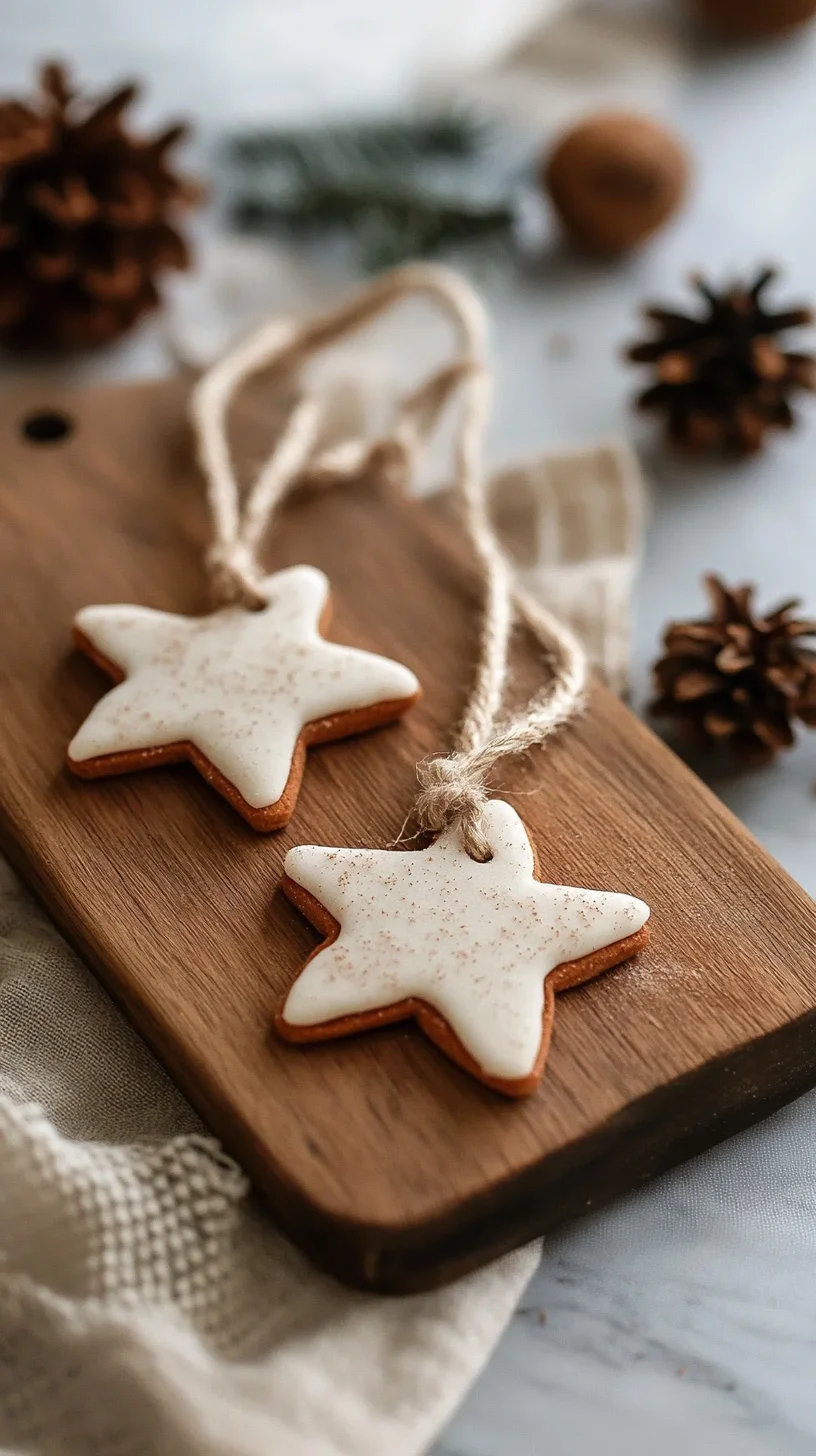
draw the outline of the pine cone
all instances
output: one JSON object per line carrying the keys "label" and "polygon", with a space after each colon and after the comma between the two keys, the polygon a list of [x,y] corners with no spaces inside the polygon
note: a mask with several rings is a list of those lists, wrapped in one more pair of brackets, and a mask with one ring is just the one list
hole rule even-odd
{"label": "pine cone", "polygon": [[771,759],[776,751],[794,744],[792,721],[798,719],[809,727],[816,727],[816,653],[800,644],[800,638],[816,635],[816,623],[795,617],[798,601],[787,601],[762,618],[753,614],[751,585],[729,589],[715,576],[704,577],[714,613],[707,619],[669,624],[664,636],[664,655],[655,663],[654,674],[658,695],[649,708],[656,716],[677,718],[695,740],[724,743],[745,761],[758,763]]}
{"label": "pine cone", "polygon": [[180,124],[151,139],[138,138],[124,129],[123,114],[140,93],[136,84],[125,85],[94,107],[84,104],[73,91],[61,65],[45,65],[40,75],[41,95],[33,104],[10,100],[0,104],[0,339],[14,345],[82,347],[101,344],[119,335],[160,300],[155,280],[165,268],[187,268],[189,260],[186,244],[169,219],[177,207],[197,200],[199,190],[176,176],[168,167],[167,154],[186,132]]}
{"label": "pine cone", "polygon": [[698,275],[690,279],[707,306],[697,318],[658,307],[647,307],[644,315],[657,326],[654,337],[628,348],[627,357],[631,362],[655,365],[657,381],[637,398],[639,408],[664,413],[669,442],[694,451],[718,449],[741,456],[759,451],[769,429],[790,428],[795,421],[789,399],[798,390],[816,391],[816,358],[806,353],[784,352],[776,338],[779,333],[814,321],[810,310],[801,306],[775,313],[767,309],[763,295],[777,273],[766,267],[749,288],[737,283],[722,293],[715,292]]}

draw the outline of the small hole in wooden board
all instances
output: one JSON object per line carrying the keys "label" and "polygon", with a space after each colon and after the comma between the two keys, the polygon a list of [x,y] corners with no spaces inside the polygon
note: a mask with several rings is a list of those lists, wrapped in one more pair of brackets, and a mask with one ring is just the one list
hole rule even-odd
{"label": "small hole in wooden board", "polygon": [[28,415],[20,422],[20,432],[24,439],[33,444],[40,445],[49,445],[59,443],[70,437],[75,429],[75,423],[70,416],[59,410],[53,409],[41,409]]}

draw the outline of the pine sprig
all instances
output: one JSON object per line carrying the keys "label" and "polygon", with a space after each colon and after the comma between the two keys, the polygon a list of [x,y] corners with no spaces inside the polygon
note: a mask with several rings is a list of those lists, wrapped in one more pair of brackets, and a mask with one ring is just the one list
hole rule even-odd
{"label": "pine sprig", "polygon": [[354,236],[365,267],[380,268],[412,256],[430,255],[477,240],[507,238],[513,230],[515,215],[508,179],[491,165],[492,128],[481,118],[466,112],[453,111],[431,116],[250,134],[234,139],[230,152],[237,174],[233,212],[237,225],[254,230],[274,227],[345,230]]}
{"label": "pine sprig", "polygon": [[484,118],[463,110],[451,110],[430,115],[386,119],[374,122],[338,124],[273,130],[261,130],[234,138],[230,149],[232,157],[240,163],[258,164],[283,162],[311,173],[322,170],[357,169],[364,165],[380,171],[393,171],[398,166],[421,163],[429,158],[471,158],[485,150],[493,130]]}

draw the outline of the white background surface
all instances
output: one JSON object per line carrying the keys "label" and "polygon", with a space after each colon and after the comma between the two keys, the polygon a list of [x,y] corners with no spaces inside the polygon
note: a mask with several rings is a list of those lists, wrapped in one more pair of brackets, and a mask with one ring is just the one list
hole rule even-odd
{"label": "white background surface", "polygon": [[[598,1450],[606,1456],[729,1456],[816,1453],[816,1093],[766,1123],[548,1242],[541,1271],[488,1369],[437,1448],[437,1456],[565,1456]],[[816,297],[816,32],[758,51],[694,50],[685,56],[663,105],[696,154],[695,192],[683,216],[645,253],[615,268],[586,265],[554,247],[534,270],[483,279],[497,316],[500,407],[493,441],[497,459],[548,444],[566,445],[632,429],[626,403],[634,382],[618,364],[619,348],[636,326],[636,304],[645,297],[683,297],[682,277],[696,265],[718,278],[768,259],[787,265],[782,297]],[[449,71],[453,58],[473,60],[535,7],[528,0],[374,4],[374,0],[140,0],[6,0],[0,16],[0,86],[23,83],[34,58],[55,50],[77,58],[94,83],[134,70],[151,76],[150,115],[192,110],[210,136],[230,119],[316,113],[339,104],[380,105],[409,92],[419,76]],[[639,430],[655,501],[637,616],[636,675],[640,701],[665,619],[700,609],[699,574],[706,568],[760,581],[763,601],[799,591],[816,612],[816,410],[805,406],[802,429],[747,466],[693,466],[668,461]],[[811,893],[816,891],[816,734],[763,774],[721,777],[714,787]],[[95,370],[155,367],[155,340],[149,335]],[[546,340],[563,332],[573,341],[570,357],[554,358]]]}

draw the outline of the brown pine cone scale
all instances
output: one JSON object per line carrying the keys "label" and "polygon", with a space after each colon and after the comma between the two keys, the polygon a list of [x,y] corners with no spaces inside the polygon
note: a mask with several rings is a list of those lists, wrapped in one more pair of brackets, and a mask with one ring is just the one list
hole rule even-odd
{"label": "brown pine cone scale", "polygon": [[696,742],[722,743],[747,762],[765,762],[779,750],[794,744],[793,720],[816,728],[816,652],[803,644],[801,639],[816,636],[816,623],[797,617],[798,600],[786,601],[764,616],[754,613],[752,586],[728,588],[715,575],[704,578],[713,611],[709,619],[671,623],[664,634],[664,652],[653,668],[657,693],[650,709],[655,716],[674,718]]}
{"label": "brown pine cone scale", "polygon": [[628,348],[627,360],[654,368],[654,382],[637,397],[639,408],[663,415],[669,442],[691,451],[718,449],[734,455],[752,454],[761,448],[769,431],[790,428],[795,419],[790,400],[799,391],[816,391],[816,360],[811,355],[783,348],[778,335],[812,322],[812,312],[804,307],[775,311],[768,308],[764,295],[777,274],[766,267],[748,287],[737,284],[718,294],[700,276],[691,280],[706,306],[699,315],[688,315],[655,306],[643,310],[654,329],[651,337]]}
{"label": "brown pine cone scale", "polygon": [[11,345],[86,347],[107,342],[125,331],[159,300],[158,279],[163,270],[189,266],[187,245],[176,227],[176,214],[199,197],[198,188],[174,175],[167,155],[184,134],[184,126],[173,126],[154,138],[141,138],[128,131],[123,115],[140,93],[136,84],[125,85],[94,107],[75,94],[62,67],[48,64],[40,74],[41,95],[31,104],[16,100],[0,101],[0,339]]}

